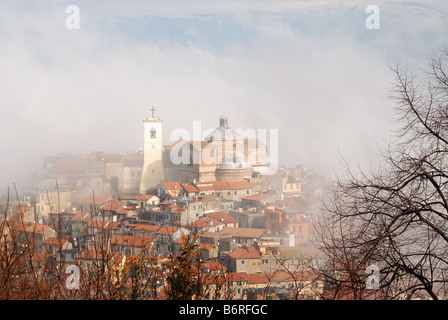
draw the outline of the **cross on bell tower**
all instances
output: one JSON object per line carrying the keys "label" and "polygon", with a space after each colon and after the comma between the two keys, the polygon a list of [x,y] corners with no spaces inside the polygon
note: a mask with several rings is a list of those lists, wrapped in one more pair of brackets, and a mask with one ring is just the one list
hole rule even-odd
{"label": "cross on bell tower", "polygon": [[153,107],[151,107],[150,110],[152,114],[152,118],[155,118],[154,114],[155,114],[156,109]]}

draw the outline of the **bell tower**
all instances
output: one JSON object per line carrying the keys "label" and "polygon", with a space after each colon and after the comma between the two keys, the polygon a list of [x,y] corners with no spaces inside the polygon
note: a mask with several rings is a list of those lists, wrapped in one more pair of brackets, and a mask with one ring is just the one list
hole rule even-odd
{"label": "bell tower", "polygon": [[151,114],[151,118],[144,118],[144,159],[142,175],[140,187],[140,193],[145,194],[155,188],[159,184],[161,180],[164,180],[164,174],[162,156],[163,152],[162,131],[162,120],[154,115],[156,110],[153,106],[150,110]]}

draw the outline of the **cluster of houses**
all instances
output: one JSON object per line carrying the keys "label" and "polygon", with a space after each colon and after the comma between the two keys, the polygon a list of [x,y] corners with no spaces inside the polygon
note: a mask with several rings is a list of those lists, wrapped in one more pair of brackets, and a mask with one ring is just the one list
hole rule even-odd
{"label": "cluster of houses", "polygon": [[[169,272],[169,257],[181,250],[184,239],[189,236],[194,240],[207,286],[215,286],[226,281],[234,289],[232,299],[289,299],[293,298],[318,299],[322,296],[324,284],[312,270],[311,264],[320,263],[319,255],[313,244],[313,216],[314,204],[301,191],[296,182],[290,186],[292,179],[284,180],[291,193],[268,189],[263,192],[249,179],[234,181],[219,181],[186,183],[161,181],[153,193],[124,198],[109,196],[70,198],[69,205],[60,211],[50,204],[49,194],[40,195],[42,204],[48,199],[48,206],[30,213],[29,206],[11,206],[12,217],[26,217],[20,227],[22,232],[34,235],[36,251],[32,258],[34,264],[44,263],[50,258],[70,264],[86,264],[102,259],[106,249],[123,258],[143,254],[152,256]],[[163,288],[163,275],[158,283]],[[103,252],[98,250],[100,241]]]}

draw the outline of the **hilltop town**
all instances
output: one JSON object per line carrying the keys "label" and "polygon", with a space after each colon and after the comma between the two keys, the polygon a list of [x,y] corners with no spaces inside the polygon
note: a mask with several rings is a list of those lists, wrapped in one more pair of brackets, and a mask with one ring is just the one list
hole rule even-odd
{"label": "hilltop town", "polygon": [[[158,299],[169,298],[167,279],[173,274],[177,259],[191,245],[196,256],[197,271],[191,273],[194,283],[201,282],[207,289],[202,298],[217,299],[322,299],[325,282],[315,274],[315,269],[323,261],[315,242],[315,224],[320,214],[321,202],[327,182],[325,178],[301,165],[291,168],[279,166],[274,174],[264,174],[269,162],[268,157],[251,157],[251,151],[258,155],[268,148],[257,143],[252,149],[249,141],[230,128],[226,117],[221,117],[218,128],[198,144],[193,141],[180,140],[169,146],[162,146],[162,121],[153,114],[152,118],[145,118],[145,145],[143,150],[127,154],[114,154],[99,152],[85,155],[61,154],[46,158],[37,175],[41,190],[25,195],[23,199],[10,199],[1,222],[9,226],[10,241],[15,236],[23,247],[33,247],[24,257],[33,268],[33,273],[52,280],[57,268],[60,275],[70,264],[95,273],[98,280],[97,268],[106,264],[113,272],[108,281],[121,284],[120,290],[132,290],[136,273],[123,271],[138,257],[145,263],[143,282],[148,284],[148,278],[152,279],[149,298]],[[243,152],[237,156],[219,155],[223,161],[213,164],[200,162],[174,164],[169,153],[175,151],[203,154],[207,147],[217,142],[218,147],[229,143],[234,147],[241,142]],[[224,282],[229,289],[221,290]]]}

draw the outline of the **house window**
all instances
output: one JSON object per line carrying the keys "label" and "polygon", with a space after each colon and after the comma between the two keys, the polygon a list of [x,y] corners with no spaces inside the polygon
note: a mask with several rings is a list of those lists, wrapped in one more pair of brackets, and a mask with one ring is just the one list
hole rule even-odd
{"label": "house window", "polygon": [[243,260],[241,260],[241,264],[244,264],[246,262]]}
{"label": "house window", "polygon": [[151,139],[155,139],[156,137],[156,130],[155,128],[151,128],[150,131],[150,137]]}

